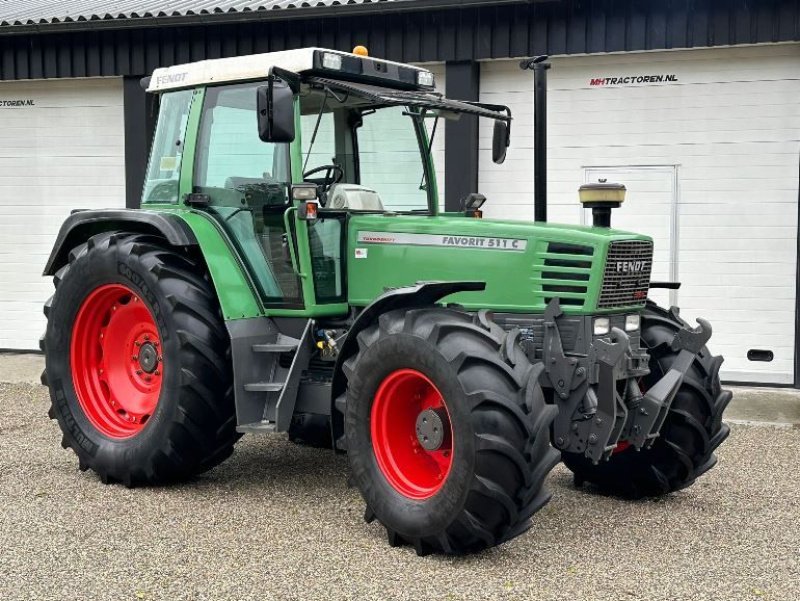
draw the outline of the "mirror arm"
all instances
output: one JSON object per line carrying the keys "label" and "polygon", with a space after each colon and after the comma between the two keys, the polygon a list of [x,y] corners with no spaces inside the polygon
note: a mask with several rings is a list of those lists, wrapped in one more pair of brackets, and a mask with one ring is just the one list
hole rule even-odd
{"label": "mirror arm", "polygon": [[269,69],[268,76],[268,82],[270,86],[270,93],[272,84],[275,78],[281,79],[287,83],[294,94],[300,93],[301,76],[294,72],[274,66]]}

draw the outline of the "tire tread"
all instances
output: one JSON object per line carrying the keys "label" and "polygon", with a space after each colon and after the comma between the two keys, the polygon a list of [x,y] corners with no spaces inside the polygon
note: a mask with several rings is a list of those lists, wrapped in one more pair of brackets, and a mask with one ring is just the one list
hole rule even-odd
{"label": "tire tread", "polygon": [[[78,457],[80,470],[93,469],[103,483],[119,482],[129,487],[185,480],[213,468],[232,454],[237,435],[228,343],[215,290],[206,276],[203,263],[164,246],[166,242],[152,235],[118,232],[103,232],[70,250],[68,262],[54,276],[55,294],[45,305],[45,315],[50,318],[53,302],[58,300],[58,287],[69,276],[71,267],[79,260],[92,261],[95,253],[117,253],[153,275],[172,309],[176,323],[190,324],[177,332],[182,343],[179,353],[182,363],[176,418],[167,430],[167,436],[138,463],[129,461],[106,465],[84,451],[71,435],[64,434],[62,446],[72,449]],[[54,401],[48,412],[51,418],[56,419],[64,432],[69,432]],[[189,365],[202,365],[204,373],[201,378]]]}

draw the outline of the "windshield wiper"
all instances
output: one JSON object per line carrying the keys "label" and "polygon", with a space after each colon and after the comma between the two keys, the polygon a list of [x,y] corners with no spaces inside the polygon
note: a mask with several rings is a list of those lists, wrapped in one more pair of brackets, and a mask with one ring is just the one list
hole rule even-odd
{"label": "windshield wiper", "polygon": [[310,156],[321,122],[322,116],[326,107],[328,98],[332,97],[338,102],[343,104],[349,95],[342,97],[339,96],[332,90],[328,86],[324,86],[325,95],[319,111],[315,126],[306,156],[304,162],[302,171],[305,173]]}
{"label": "windshield wiper", "polygon": [[327,102],[330,91],[328,87],[325,87],[325,95],[319,111],[315,126],[306,156],[304,162],[302,172],[305,173],[310,156],[318,131]]}

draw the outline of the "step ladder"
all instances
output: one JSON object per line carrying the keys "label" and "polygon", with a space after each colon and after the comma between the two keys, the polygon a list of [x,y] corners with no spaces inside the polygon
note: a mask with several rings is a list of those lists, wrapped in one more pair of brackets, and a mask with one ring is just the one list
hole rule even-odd
{"label": "step ladder", "polygon": [[[279,333],[272,328],[257,342],[251,342],[255,337],[249,337],[246,341],[248,348],[243,344],[234,344],[234,369],[240,368],[236,378],[238,388],[236,392],[237,431],[241,433],[266,433],[287,431],[291,423],[302,373],[306,369],[313,348],[312,333],[312,320],[308,320],[299,339]],[[289,367],[281,366],[281,359],[288,353],[294,353]],[[248,361],[247,367],[239,361]],[[264,338],[273,338],[264,342]]]}

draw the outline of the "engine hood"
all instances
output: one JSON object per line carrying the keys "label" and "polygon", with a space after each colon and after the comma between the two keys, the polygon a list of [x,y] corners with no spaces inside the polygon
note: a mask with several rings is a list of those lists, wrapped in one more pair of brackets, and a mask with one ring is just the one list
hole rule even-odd
{"label": "engine hood", "polygon": [[456,294],[446,300],[459,303],[470,309],[489,308],[497,311],[520,312],[541,312],[553,296],[558,296],[566,313],[610,312],[618,307],[597,308],[609,246],[615,241],[634,240],[652,243],[649,237],[618,230],[561,224],[466,218],[462,216],[352,215],[348,227],[347,271],[349,303],[358,306],[367,304],[387,288],[410,285],[422,281],[485,281],[486,291]]}

